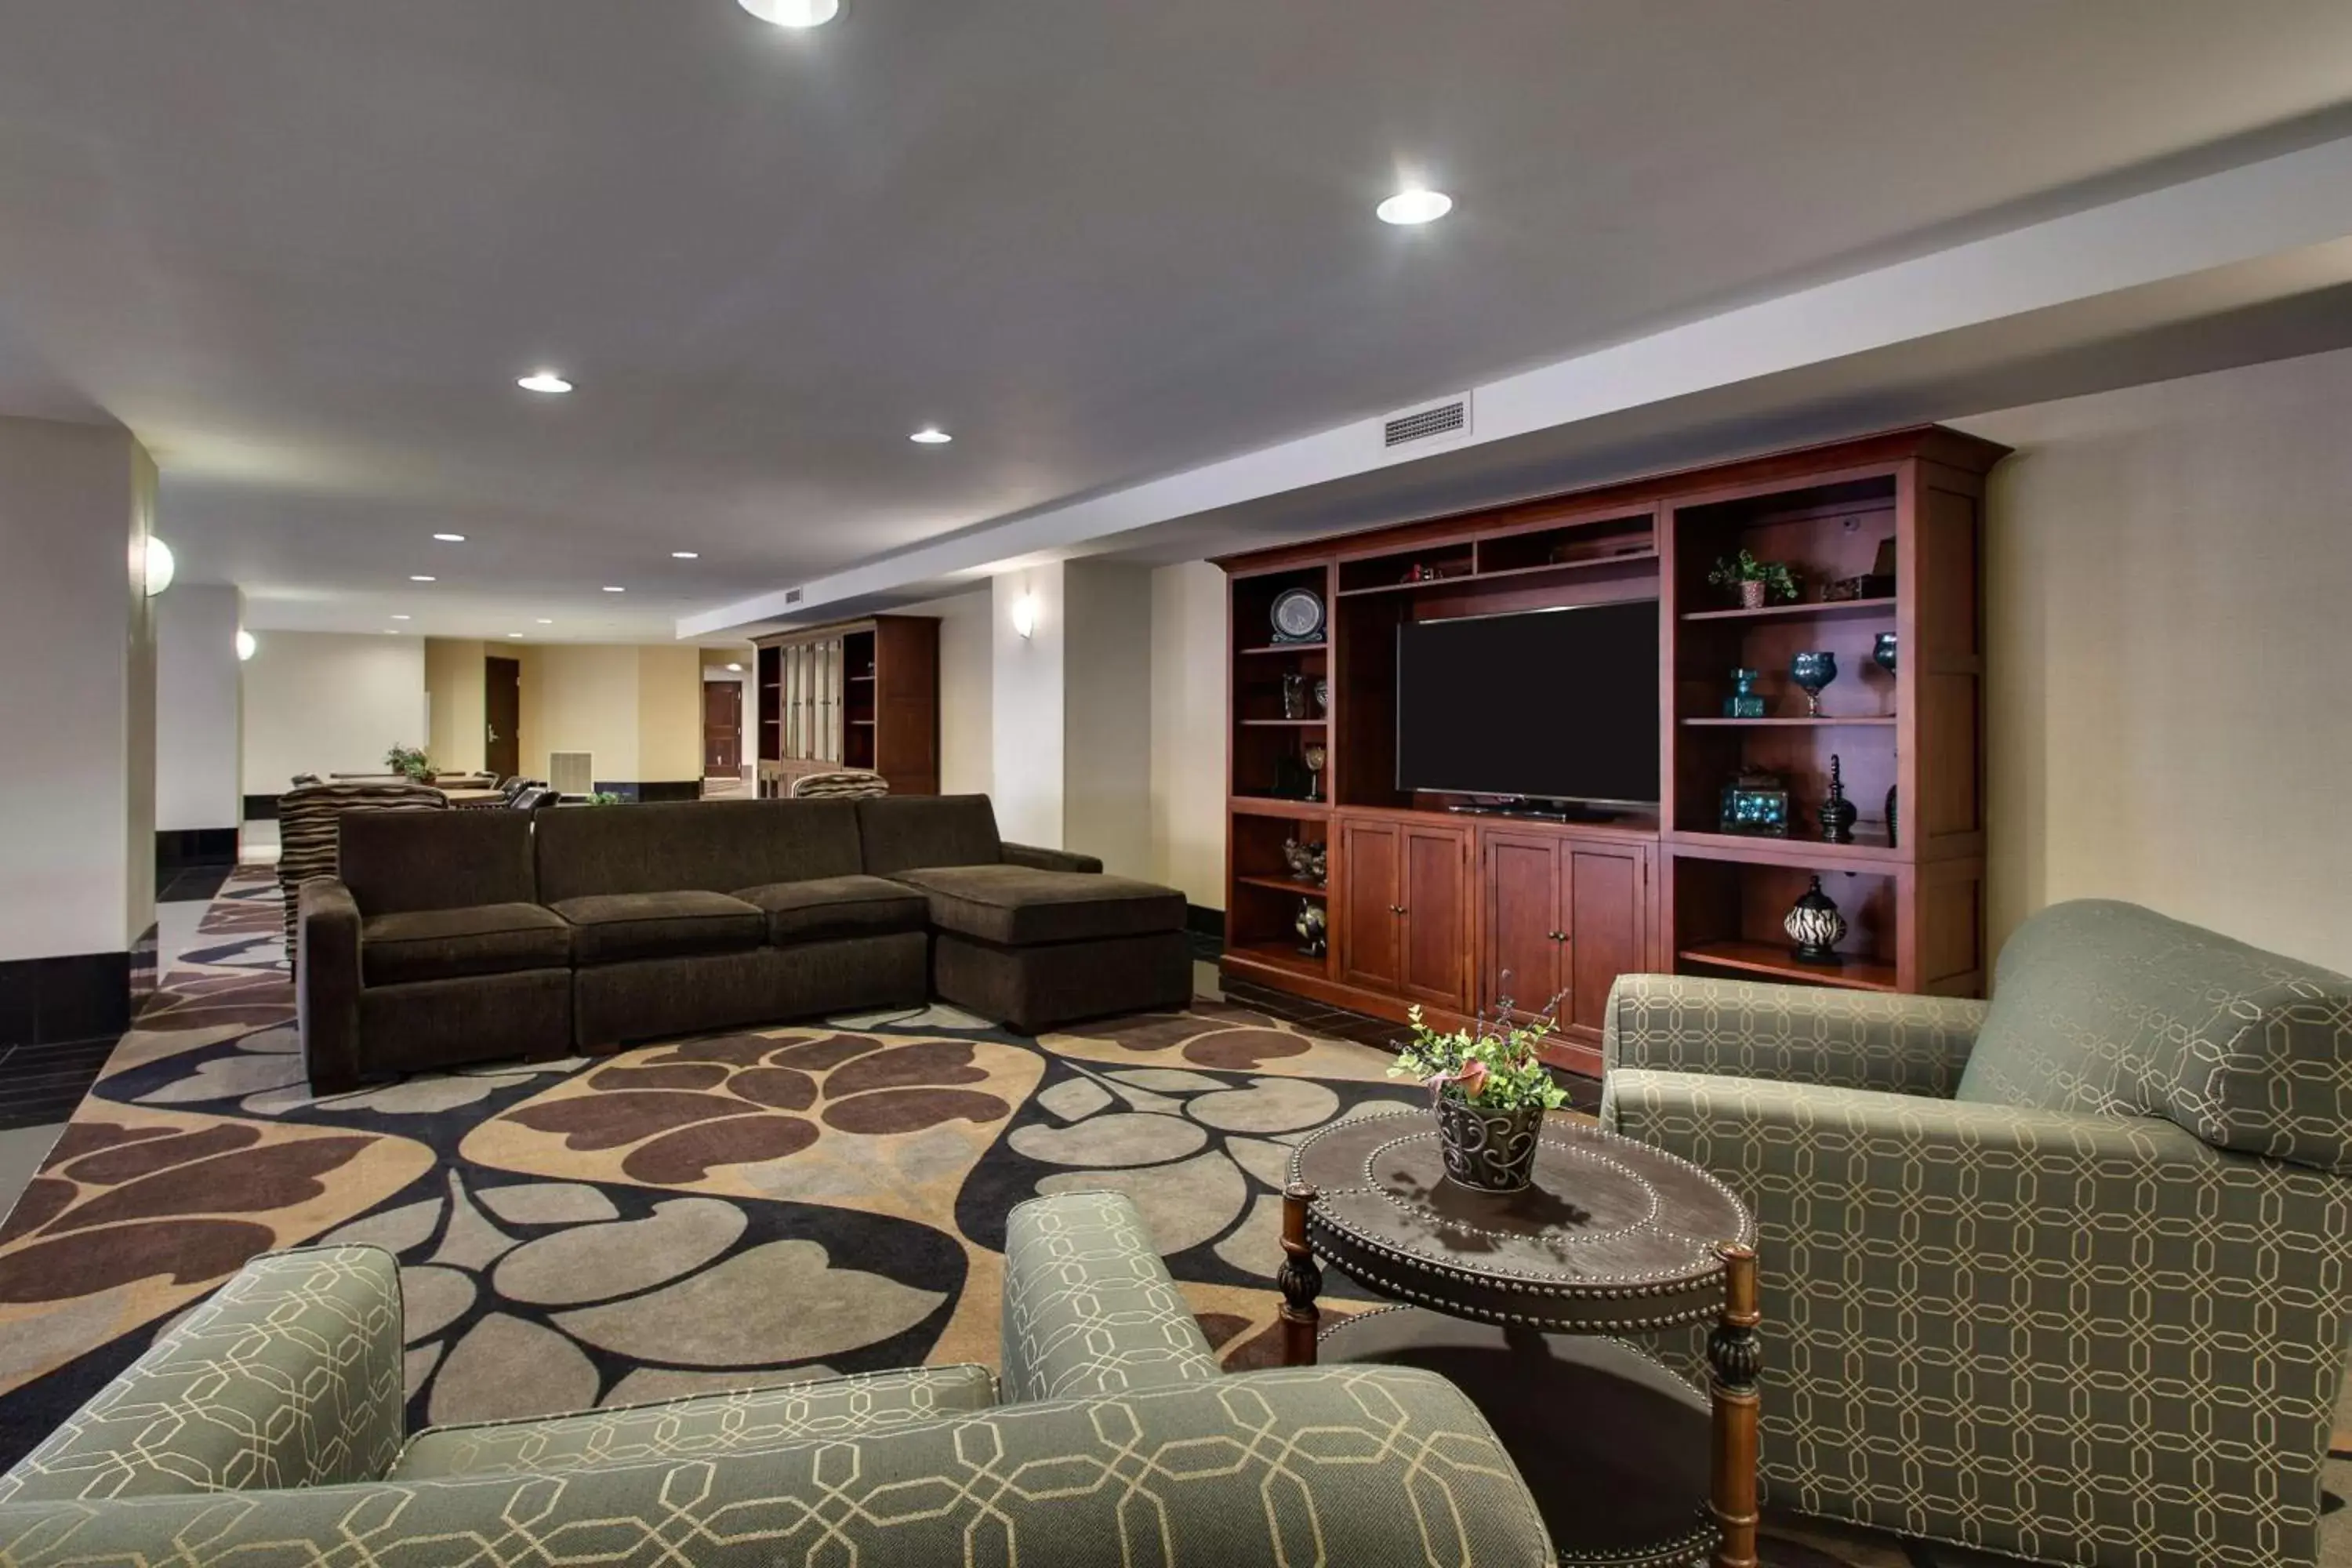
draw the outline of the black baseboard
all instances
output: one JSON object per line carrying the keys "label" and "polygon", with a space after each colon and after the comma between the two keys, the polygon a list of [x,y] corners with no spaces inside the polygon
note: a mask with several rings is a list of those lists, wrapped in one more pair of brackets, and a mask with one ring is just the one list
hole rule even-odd
{"label": "black baseboard", "polygon": [[243,797],[243,816],[245,821],[276,821],[278,817],[278,796],[275,795],[249,795]]}
{"label": "black baseboard", "polygon": [[593,786],[595,793],[614,795],[625,803],[662,803],[700,800],[702,787],[700,780],[688,781],[596,781]]}
{"label": "black baseboard", "polygon": [[1225,932],[1225,916],[1223,911],[1187,903],[1187,930],[1197,935],[1213,938],[1222,942]]}
{"label": "black baseboard", "polygon": [[235,827],[156,831],[156,869],[159,881],[166,881],[179,871],[195,868],[232,867],[236,863],[238,830]]}
{"label": "black baseboard", "polygon": [[[0,1047],[120,1037],[129,1026],[133,1001],[132,952],[125,951],[0,962]],[[151,951],[145,962],[151,984],[154,959]]]}

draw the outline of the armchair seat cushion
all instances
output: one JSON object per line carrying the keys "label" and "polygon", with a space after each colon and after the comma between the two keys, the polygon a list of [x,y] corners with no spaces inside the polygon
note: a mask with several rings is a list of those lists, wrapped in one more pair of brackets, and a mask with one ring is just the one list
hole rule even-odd
{"label": "armchair seat cushion", "polygon": [[757,907],[725,894],[701,890],[589,895],[554,903],[554,911],[572,925],[575,963],[587,966],[644,959],[739,952],[765,944],[768,916]]}
{"label": "armchair seat cushion", "polygon": [[873,1373],[604,1408],[553,1416],[431,1427],[409,1438],[387,1479],[403,1481],[512,1475],[553,1475],[604,1465],[693,1460],[795,1440],[850,1437],[991,1409],[995,1404],[995,1380],[984,1367],[955,1365]]}
{"label": "armchair seat cushion", "polygon": [[370,916],[362,921],[362,962],[364,984],[377,986],[568,967],[572,953],[572,929],[560,915],[529,903],[502,903],[455,909],[415,910]]}
{"label": "armchair seat cushion", "polygon": [[854,875],[780,883],[739,890],[733,896],[766,912],[769,941],[779,946],[800,942],[925,930],[929,908],[924,895],[908,887],[878,877]]}
{"label": "armchair seat cushion", "polygon": [[1174,889],[1124,878],[999,864],[916,868],[895,872],[892,879],[919,890],[928,898],[931,922],[940,929],[1006,946],[1024,946],[1154,933],[1183,929],[1186,910],[1183,894]]}

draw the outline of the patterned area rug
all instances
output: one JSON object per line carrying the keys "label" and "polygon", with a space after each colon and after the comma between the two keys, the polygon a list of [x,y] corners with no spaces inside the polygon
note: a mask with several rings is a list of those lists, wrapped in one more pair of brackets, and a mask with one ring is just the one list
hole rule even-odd
{"label": "patterned area rug", "polygon": [[[0,1468],[17,1458],[256,1251],[320,1239],[379,1244],[403,1263],[410,1425],[535,1414],[919,1363],[995,1363],[1003,1215],[1034,1194],[1109,1187],[1132,1194],[1228,1368],[1274,1363],[1279,1192],[1293,1143],[1331,1121],[1422,1102],[1385,1075],[1387,1055],[1219,1001],[1025,1039],[945,1006],[662,1044],[599,1061],[501,1064],[313,1100],[303,1080],[271,873],[250,868],[232,878],[0,1232]],[[1777,1568],[1957,1568],[1991,1559],[1801,1521],[1776,1521],[1763,1559]]]}

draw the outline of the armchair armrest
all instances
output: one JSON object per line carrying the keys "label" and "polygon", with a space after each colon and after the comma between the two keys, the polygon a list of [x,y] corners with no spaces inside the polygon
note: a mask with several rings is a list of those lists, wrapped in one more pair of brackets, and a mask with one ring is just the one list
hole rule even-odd
{"label": "armchair armrest", "polygon": [[1102,873],[1104,866],[1100,858],[1068,851],[1003,842],[1001,851],[1003,863],[1038,869],[1079,873]]}
{"label": "armchair armrest", "polygon": [[1190,1307],[1173,1282],[1133,1202],[1121,1193],[1088,1192],[1034,1199],[1015,1206],[1008,1215],[1002,1326],[1001,1379],[1006,1402],[1093,1396],[1215,1379],[1219,1367]]}
{"label": "armchair armrest", "polygon": [[142,1497],[188,1492],[269,1491],[379,1479],[388,1471],[402,1442],[404,1421],[402,1301],[396,1263],[390,1254],[371,1247],[334,1247],[264,1253],[254,1259],[0,1479],[0,1504]]}
{"label": "armchair armrest", "polygon": [[1642,1068],[1880,1090],[1944,1100],[1954,1094],[1987,1008],[1982,1001],[1920,995],[1874,994],[1717,979],[1644,974],[1621,976],[1608,999],[1603,1026],[1604,1072]]}
{"label": "armchair armrest", "polygon": [[337,878],[319,878],[301,883],[299,897],[299,940],[295,968],[298,1029],[313,1094],[339,1092],[355,1086],[361,1075],[359,1000],[362,984],[361,914],[348,887]]}

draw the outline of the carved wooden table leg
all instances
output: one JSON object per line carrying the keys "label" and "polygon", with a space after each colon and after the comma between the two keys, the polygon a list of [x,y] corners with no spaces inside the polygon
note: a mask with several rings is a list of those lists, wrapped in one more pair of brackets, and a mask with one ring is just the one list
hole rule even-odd
{"label": "carved wooden table leg", "polygon": [[1277,1284],[1286,1300],[1279,1312],[1283,1326],[1283,1365],[1309,1367],[1315,1363],[1319,1311],[1315,1302],[1322,1286],[1322,1273],[1307,1237],[1307,1212],[1317,1194],[1315,1187],[1296,1182],[1286,1188],[1280,1241],[1285,1258],[1277,1275]]}
{"label": "carved wooden table leg", "polygon": [[1758,1568],[1758,1468],[1759,1455],[1758,1375],[1761,1359],[1757,1330],[1760,1319],[1754,1249],[1726,1243],[1717,1249],[1727,1264],[1725,1306],[1708,1341],[1712,1405],[1711,1511],[1722,1536],[1711,1560],[1712,1568]]}

